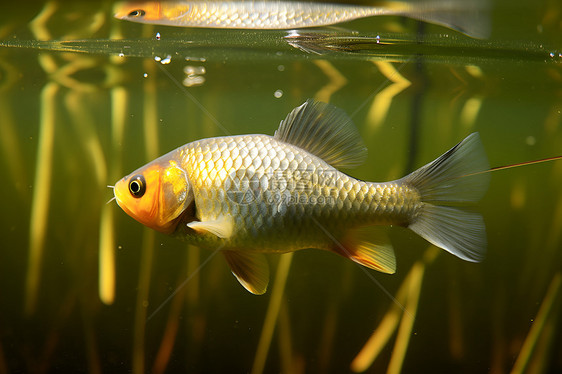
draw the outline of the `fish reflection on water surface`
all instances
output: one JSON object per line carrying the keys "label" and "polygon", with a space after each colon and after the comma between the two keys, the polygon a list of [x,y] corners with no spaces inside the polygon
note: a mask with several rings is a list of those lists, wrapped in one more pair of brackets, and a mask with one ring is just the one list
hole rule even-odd
{"label": "fish reflection on water surface", "polygon": [[202,139],[182,146],[136,170],[116,183],[114,192],[117,203],[126,213],[144,225],[164,233],[173,235],[200,247],[212,250],[220,249],[237,279],[248,291],[260,295],[266,291],[269,279],[269,269],[263,253],[282,253],[311,248],[331,251],[367,267],[386,273],[395,273],[396,263],[393,249],[387,238],[367,239],[363,227],[375,225],[395,225],[409,228],[433,244],[465,260],[478,261],[483,258],[486,247],[485,227],[482,217],[464,206],[479,200],[486,191],[489,179],[487,158],[477,132],[472,134],[434,161],[398,180],[380,183],[357,180],[337,169],[358,166],[365,160],[367,151],[349,117],[341,110],[329,104],[309,100],[288,114],[274,135],[244,135]]}
{"label": "fish reflection on water surface", "polygon": [[450,0],[388,1],[378,2],[375,6],[299,1],[233,1],[225,0],[213,1],[191,0],[182,0],[178,1],[137,1],[117,3],[115,18],[137,22],[173,26],[236,29],[289,29],[326,26],[366,17],[385,15],[403,16],[447,27],[477,38],[486,38],[489,33],[489,20],[487,0],[474,0],[468,1]]}

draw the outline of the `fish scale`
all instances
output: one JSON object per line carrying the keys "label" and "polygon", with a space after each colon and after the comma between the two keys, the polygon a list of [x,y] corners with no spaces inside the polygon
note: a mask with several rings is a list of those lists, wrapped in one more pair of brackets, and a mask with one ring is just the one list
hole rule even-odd
{"label": "fish scale", "polygon": [[[394,183],[375,183],[359,181],[339,171],[308,152],[265,135],[254,135],[207,139],[186,145],[183,151],[182,168],[192,171],[188,176],[192,184],[198,217],[202,221],[212,221],[225,214],[234,217],[237,231],[229,241],[231,247],[242,247],[246,250],[285,252],[292,251],[304,244],[317,247],[320,236],[323,248],[331,248],[334,244],[317,225],[319,224],[332,231],[343,231],[358,224],[377,224],[388,223],[403,225],[419,206],[419,198],[413,189]],[[307,171],[306,181],[294,181],[291,176],[300,171]],[[308,190],[306,186],[312,179],[324,181]],[[277,232],[284,234],[273,241]],[[216,245],[214,237],[209,245]],[[336,228],[332,222],[338,222]]]}
{"label": "fish scale", "polygon": [[183,24],[196,27],[220,27],[270,29],[279,29],[305,27],[328,24],[374,15],[382,11],[378,8],[358,6],[346,6],[327,12],[325,6],[318,6],[312,3],[296,2],[255,2],[251,3],[245,2],[211,2],[202,3],[194,2],[185,8],[184,14],[190,17],[184,17]]}

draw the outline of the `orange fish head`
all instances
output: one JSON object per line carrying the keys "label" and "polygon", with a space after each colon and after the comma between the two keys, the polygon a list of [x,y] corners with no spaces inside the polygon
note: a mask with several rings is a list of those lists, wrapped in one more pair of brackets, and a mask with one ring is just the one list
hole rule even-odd
{"label": "orange fish head", "polygon": [[165,161],[155,160],[115,183],[114,193],[117,204],[131,217],[148,227],[167,234],[173,233],[179,221],[178,217],[188,208],[193,201],[193,195],[186,172],[174,161]]}
{"label": "orange fish head", "polygon": [[161,11],[161,2],[153,1],[146,1],[142,2],[128,2],[120,3],[115,7],[116,12],[114,16],[116,18],[139,22],[148,22],[158,20],[162,18]]}

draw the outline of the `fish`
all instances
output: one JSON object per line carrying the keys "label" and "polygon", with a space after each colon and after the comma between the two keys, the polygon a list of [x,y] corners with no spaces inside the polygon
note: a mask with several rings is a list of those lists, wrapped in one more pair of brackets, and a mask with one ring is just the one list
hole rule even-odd
{"label": "fish", "polygon": [[[114,186],[114,196],[117,203],[127,214],[147,227],[179,238],[198,247],[221,252],[240,284],[253,294],[265,294],[269,280],[269,269],[265,254],[290,252],[311,248],[330,251],[371,269],[391,274],[396,272],[396,260],[393,247],[384,230],[375,226],[399,226],[408,228],[433,244],[464,260],[478,262],[484,258],[487,244],[485,226],[482,216],[471,207],[486,193],[489,182],[489,164],[478,133],[471,134],[435,160],[400,179],[388,182],[369,182],[356,179],[340,170],[356,167],[366,160],[367,150],[350,117],[342,110],[331,104],[309,99],[289,113],[273,135],[242,135],[207,138],[188,143],[150,162],[119,180]],[[372,230],[381,232],[368,236]]]}
{"label": "fish", "polygon": [[233,29],[293,29],[326,26],[354,20],[360,18],[383,15],[398,15],[436,24],[458,31],[475,38],[488,38],[490,31],[488,0],[480,0],[463,1],[455,0],[385,1],[376,6],[296,1],[269,1],[265,0],[245,1],[218,0],[212,1],[189,0],[161,1],[123,2],[116,5],[114,17],[119,19],[143,23],[173,26]]}

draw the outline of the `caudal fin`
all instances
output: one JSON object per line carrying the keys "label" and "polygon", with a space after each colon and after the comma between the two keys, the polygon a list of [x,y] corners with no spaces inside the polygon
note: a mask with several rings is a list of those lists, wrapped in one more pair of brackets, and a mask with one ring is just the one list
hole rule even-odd
{"label": "caudal fin", "polygon": [[478,201],[486,192],[489,182],[489,173],[481,173],[489,169],[488,161],[478,133],[473,133],[440,157],[403,178],[402,182],[416,188],[420,195],[423,204],[419,214],[408,227],[431,243],[465,260],[476,262],[481,261],[484,257],[486,249],[486,237],[485,226],[481,215],[469,209],[466,205]]}
{"label": "caudal fin", "polygon": [[408,16],[427,22],[441,25],[461,32],[473,38],[488,38],[490,34],[490,0],[419,0],[411,4],[412,10]]}

